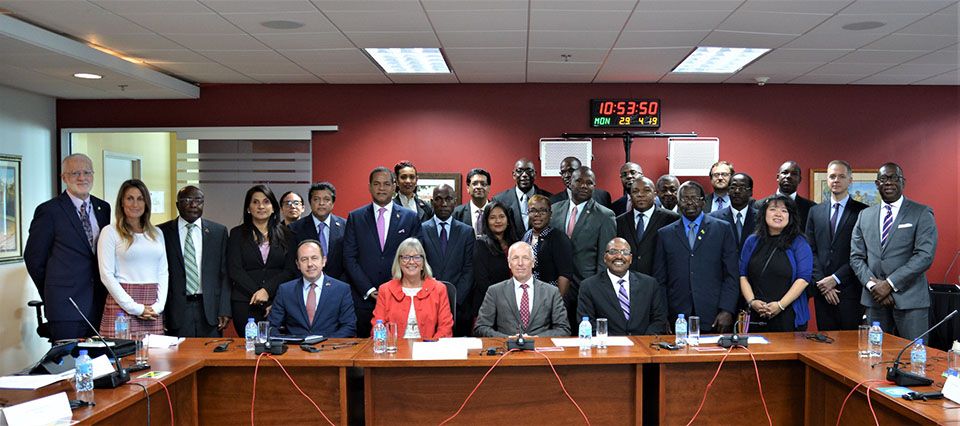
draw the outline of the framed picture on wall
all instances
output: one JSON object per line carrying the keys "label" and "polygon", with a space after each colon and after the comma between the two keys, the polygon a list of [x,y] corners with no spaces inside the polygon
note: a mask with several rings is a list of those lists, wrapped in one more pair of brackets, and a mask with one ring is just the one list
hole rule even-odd
{"label": "framed picture on wall", "polygon": [[18,262],[22,260],[23,250],[23,236],[21,230],[22,217],[21,212],[21,168],[22,156],[0,154],[0,263]]}
{"label": "framed picture on wall", "polygon": [[432,199],[434,189],[442,184],[446,184],[455,189],[455,205],[461,204],[461,173],[417,173],[418,179],[417,197],[423,201],[430,202]]}
{"label": "framed picture on wall", "polygon": [[[875,183],[877,171],[873,169],[853,169],[853,181],[849,188],[849,192],[851,197],[856,200],[871,206],[879,204],[881,200],[877,189]],[[810,169],[810,193],[812,201],[819,203],[830,197],[830,191],[827,179],[827,173],[826,169]]]}

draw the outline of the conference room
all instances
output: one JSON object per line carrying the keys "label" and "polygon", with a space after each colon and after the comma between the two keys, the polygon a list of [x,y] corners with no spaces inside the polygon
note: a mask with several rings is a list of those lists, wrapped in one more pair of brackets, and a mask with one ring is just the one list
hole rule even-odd
{"label": "conference room", "polygon": [[[377,204],[371,189],[377,166],[395,174],[397,200],[420,215],[415,226],[434,222],[435,189],[449,184],[453,201],[479,236],[486,231],[473,223],[471,171],[481,167],[488,175],[483,203],[511,190],[516,208],[500,203],[517,243],[537,215],[553,215],[545,223],[572,242],[572,255],[586,252],[566,220],[577,200],[603,207],[635,202],[621,168],[635,162],[658,196],[659,177],[673,174],[686,189],[703,188],[703,218],[712,217],[715,163],[730,163],[730,181],[740,172],[751,178],[752,200],[761,201],[794,184],[792,196],[820,204],[831,199],[830,161],[848,163],[850,197],[876,210],[872,227],[883,228],[883,192],[895,178],[905,200],[927,208],[933,233],[918,220],[892,232],[926,237],[927,265],[908,279],[892,275],[891,298],[903,309],[902,284],[921,278],[922,333],[960,306],[960,75],[956,0],[707,1],[589,0],[192,1],[0,1],[0,178],[4,217],[0,238],[0,376],[31,369],[57,346],[37,328],[67,318],[86,335],[115,320],[100,311],[86,327],[69,303],[50,304],[44,292],[59,285],[39,279],[30,254],[43,252],[64,281],[86,274],[104,300],[110,290],[97,271],[97,230],[81,265],[30,242],[71,232],[83,243],[83,226],[44,226],[43,204],[68,196],[72,179],[90,179],[89,195],[110,205],[89,210],[95,224],[109,229],[125,213],[121,190],[130,179],[142,181],[148,223],[163,239],[188,207],[201,206],[202,221],[220,225],[201,235],[222,234],[226,254],[229,230],[257,221],[249,197],[310,220],[315,209],[335,220],[313,237],[324,254],[336,233],[351,234],[351,212]],[[360,327],[356,338],[332,338],[303,349],[290,343],[284,355],[260,355],[244,350],[246,316],[269,321],[267,300],[252,300],[257,288],[238,290],[227,279],[217,302],[200,299],[212,337],[192,337],[174,347],[149,348],[149,370],[129,373],[131,383],[95,391],[96,406],[74,409],[73,419],[85,423],[216,424],[241,421],[424,424],[494,421],[617,424],[729,423],[733,419],[780,424],[873,423],[943,423],[958,420],[944,378],[950,346],[960,337],[960,319],[952,317],[925,337],[929,385],[910,389],[948,394],[946,399],[911,402],[876,389],[897,387],[886,379],[886,369],[914,337],[887,326],[881,358],[860,357],[860,325],[875,294],[852,272],[836,283],[855,311],[855,327],[833,328],[818,309],[819,278],[807,284],[805,329],[763,334],[768,341],[728,350],[712,343],[674,349],[677,309],[667,302],[664,333],[620,336],[623,346],[577,350],[577,298],[557,284],[571,339],[535,337],[535,351],[507,351],[507,338],[482,338],[462,354],[423,359],[426,340],[401,338],[396,354],[378,354]],[[329,251],[325,274],[350,286],[355,314],[370,335],[377,287],[396,278],[388,263],[415,264],[418,253],[390,256],[376,281],[352,279],[348,260],[361,272],[368,249]],[[454,283],[448,287],[455,339],[471,334],[485,297]],[[61,392],[77,400],[71,378],[36,390],[0,389],[0,410]],[[561,163],[572,156],[593,175],[592,197],[579,194]],[[536,189],[561,197],[531,211],[519,207],[517,190],[528,179]],[[274,286],[300,277],[298,236],[286,251]],[[506,275],[488,285],[507,279],[509,246],[492,231],[485,237]],[[79,153],[90,159],[89,176],[65,174],[62,161]],[[593,245],[589,276],[604,272],[608,239]],[[705,337],[739,331],[712,320],[699,323]],[[255,256],[259,233],[280,247],[282,234],[256,231],[243,242]],[[200,293],[180,292],[163,310],[195,304]],[[754,309],[735,274],[736,311]],[[413,196],[404,187],[403,161],[414,164]],[[582,262],[572,261],[571,289],[580,286]],[[899,175],[880,178],[885,163],[896,163]],[[870,264],[873,232],[867,230],[864,264]],[[422,259],[430,260],[435,246],[424,238]],[[786,162],[794,162],[799,172],[780,179]],[[199,197],[180,192],[189,185],[203,191]],[[137,378],[149,372],[171,372],[162,378]],[[203,251],[202,274],[213,260]],[[395,243],[417,235],[409,228]],[[145,308],[127,315],[153,317]],[[688,220],[678,203],[678,224]],[[336,189],[310,189],[323,181]],[[31,301],[44,301],[39,317]],[[435,276],[445,269],[428,262]]]}

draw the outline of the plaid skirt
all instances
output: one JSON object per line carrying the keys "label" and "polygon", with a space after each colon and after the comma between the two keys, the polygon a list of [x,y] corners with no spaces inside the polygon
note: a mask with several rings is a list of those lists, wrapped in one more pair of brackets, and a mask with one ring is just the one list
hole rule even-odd
{"label": "plaid skirt", "polygon": [[[105,337],[115,337],[114,326],[114,322],[118,313],[123,312],[128,317],[129,323],[129,329],[131,338],[138,333],[163,334],[163,314],[159,315],[158,319],[154,320],[141,320],[137,316],[124,312],[112,296],[108,294],[100,327],[100,333]],[[138,303],[146,305],[151,305],[157,301],[158,289],[158,284],[154,283],[146,284],[133,284],[119,283],[126,293]]]}

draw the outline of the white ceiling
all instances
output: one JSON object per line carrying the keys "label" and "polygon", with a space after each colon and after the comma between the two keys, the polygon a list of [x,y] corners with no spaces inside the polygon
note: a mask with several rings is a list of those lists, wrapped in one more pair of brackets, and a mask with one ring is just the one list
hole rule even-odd
{"label": "white ceiling", "polygon": [[[95,44],[143,61],[150,68],[191,83],[497,83],[550,82],[597,83],[614,82],[753,83],[756,77],[769,77],[769,83],[920,85],[960,85],[958,50],[958,0],[371,0],[0,0],[0,6],[12,16],[74,39]],[[196,97],[113,72],[109,68],[5,36],[0,37],[0,83],[63,98],[117,98]],[[387,76],[361,51],[365,47],[442,47],[454,74],[435,76]],[[677,75],[669,73],[695,46],[762,47],[775,49],[735,75]],[[260,23],[278,20],[301,22],[303,27],[290,30],[269,29]],[[843,25],[865,21],[884,22],[880,28],[858,31],[842,30]],[[76,71],[106,72],[104,80],[83,82],[70,76]]]}

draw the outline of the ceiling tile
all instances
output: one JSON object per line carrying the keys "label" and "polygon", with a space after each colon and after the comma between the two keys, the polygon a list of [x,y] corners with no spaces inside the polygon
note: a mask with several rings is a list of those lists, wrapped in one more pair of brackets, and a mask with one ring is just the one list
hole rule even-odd
{"label": "ceiling tile", "polygon": [[207,7],[195,0],[175,0],[153,1],[108,0],[89,0],[90,2],[119,15],[146,13],[208,13],[211,11]]}
{"label": "ceiling tile", "polygon": [[539,62],[529,61],[527,69],[528,75],[539,74],[585,74],[594,75],[601,65],[600,63],[555,62]]}
{"label": "ceiling tile", "polygon": [[817,13],[834,14],[853,2],[853,0],[814,0],[794,1],[772,0],[749,0],[737,9],[738,12],[743,11],[775,12],[790,13]]}
{"label": "ceiling tile", "polygon": [[924,50],[931,51],[940,49],[957,43],[958,40],[956,36],[947,35],[943,36],[939,35],[919,35],[897,34],[891,34],[863,47],[866,49],[887,50]]}
{"label": "ceiling tile", "polygon": [[[285,34],[334,32],[339,30],[319,12],[315,12],[259,13],[222,14],[223,17],[244,31],[250,34]],[[291,29],[274,29],[263,26],[262,23],[269,21],[288,21],[303,24],[301,28]]]}
{"label": "ceiling tile", "polygon": [[415,84],[430,83],[434,84],[439,83],[457,83],[458,81],[455,74],[443,74],[419,75],[409,74],[407,75],[393,74],[388,77],[395,83],[400,84]]}
{"label": "ceiling tile", "polygon": [[460,73],[477,74],[493,74],[497,73],[514,74],[518,73],[522,74],[526,73],[527,67],[526,62],[477,62],[466,61],[462,62],[457,62],[452,64],[453,70],[459,75]]}
{"label": "ceiling tile", "polygon": [[365,0],[361,1],[351,0],[310,0],[314,5],[325,12],[360,11],[380,12],[385,11],[408,11],[423,10],[418,0]]}
{"label": "ceiling tile", "polygon": [[371,74],[381,72],[377,66],[368,61],[364,63],[362,62],[342,63],[330,62],[318,63],[314,62],[308,63],[302,63],[295,61],[304,69],[318,75],[331,74],[347,74],[351,73],[364,74]]}
{"label": "ceiling tile", "polygon": [[834,61],[834,63],[866,63],[889,64],[899,64],[916,58],[927,52],[923,51],[900,51],[870,50],[860,49]]}
{"label": "ceiling tile", "polygon": [[393,82],[381,73],[373,73],[365,74],[352,73],[348,74],[324,74],[320,76],[329,83],[334,84],[389,84]]}
{"label": "ceiling tile", "polygon": [[593,81],[595,83],[655,83],[662,77],[664,73],[658,72],[641,71],[628,69],[616,69],[604,66],[599,72]]}
{"label": "ceiling tile", "polygon": [[288,50],[280,51],[285,57],[298,63],[315,65],[318,64],[336,64],[341,63],[358,64],[363,63],[372,64],[370,60],[361,50],[352,48],[346,49],[332,49],[310,50]]}
{"label": "ceiling tile", "polygon": [[257,34],[253,36],[265,45],[276,50],[299,49],[309,50],[315,49],[351,48],[355,46],[341,32],[327,32],[323,33],[272,34]]}
{"label": "ceiling tile", "polygon": [[491,74],[475,73],[465,74],[457,73],[457,76],[461,83],[526,83],[526,73],[513,73],[509,74],[501,73]]}
{"label": "ceiling tile", "polygon": [[343,32],[391,31],[402,32],[433,30],[423,10],[418,8],[414,10],[368,11],[325,11],[325,15]]}
{"label": "ceiling tile", "polygon": [[172,14],[127,14],[126,18],[153,31],[162,34],[237,34],[242,33],[239,29],[216,13],[204,13]]}
{"label": "ceiling tile", "polygon": [[766,63],[775,62],[785,62],[789,63],[796,62],[818,62],[823,63],[830,62],[845,55],[854,50],[850,49],[792,49],[780,48],[769,52],[758,60],[758,62]]}
{"label": "ceiling tile", "polygon": [[625,31],[684,30],[714,30],[730,13],[725,11],[674,11],[658,12],[640,11],[638,6],[638,11],[631,16],[624,28]]}
{"label": "ceiling tile", "polygon": [[566,54],[570,55],[569,62],[590,62],[601,63],[610,50],[608,49],[577,49],[555,48],[531,48],[528,57],[530,61],[547,62],[563,62],[562,54]]}
{"label": "ceiling tile", "polygon": [[667,48],[663,49],[613,49],[604,64],[604,68],[609,67],[617,67],[624,66],[630,68],[639,68],[643,69],[658,68],[665,68],[669,71],[683,60],[693,49],[691,48]]}
{"label": "ceiling tile", "polygon": [[324,81],[315,75],[309,74],[247,74],[249,77],[266,84],[317,84],[324,83]]}
{"label": "ceiling tile", "polygon": [[960,19],[957,15],[935,14],[924,18],[897,31],[900,34],[925,35],[936,35],[945,36],[949,35],[958,36],[958,22]]}
{"label": "ceiling tile", "polygon": [[607,31],[531,31],[529,43],[529,48],[607,48],[612,46],[618,34],[617,32]]}
{"label": "ceiling tile", "polygon": [[730,31],[753,32],[785,34],[803,34],[830,17],[830,14],[792,13],[749,11],[738,10],[729,16],[717,29]]}
{"label": "ceiling tile", "polygon": [[482,47],[496,48],[513,47],[520,47],[525,48],[527,41],[527,31],[482,31],[478,32],[468,31],[451,31],[449,32],[437,32],[437,36],[442,44],[444,48],[459,48]]}
{"label": "ceiling tile", "polygon": [[83,38],[88,42],[120,52],[127,52],[137,50],[173,49],[182,48],[177,43],[165,37],[155,34],[99,34],[90,36]]}
{"label": "ceiling tile", "polygon": [[[519,48],[449,48],[444,50],[444,55],[452,62],[518,62],[522,62],[528,59],[526,49]],[[558,52],[556,58],[560,57]]]}
{"label": "ceiling tile", "polygon": [[759,48],[767,48],[772,49],[783,45],[795,39],[797,36],[786,34],[754,33],[726,31],[713,31],[698,45],[703,46],[730,47]]}
{"label": "ceiling tile", "polygon": [[884,70],[891,67],[891,64],[861,63],[829,63],[807,74],[810,75],[870,75]]}
{"label": "ceiling tile", "polygon": [[954,71],[935,76],[915,83],[913,84],[930,85],[960,85],[960,71]]}
{"label": "ceiling tile", "polygon": [[960,63],[960,52],[958,52],[958,45],[954,45],[925,55],[910,61],[910,63],[921,64],[956,64]]}
{"label": "ceiling tile", "polygon": [[[834,15],[812,30],[807,34],[832,34],[836,37],[844,37],[872,33],[888,34],[906,26],[918,20],[924,16],[923,14],[910,13],[900,14],[850,14],[845,13]],[[842,28],[844,25],[866,21],[873,21],[886,23],[885,25],[874,29],[864,30],[846,30]],[[915,2],[903,2],[906,3],[917,3]]]}
{"label": "ceiling tile", "polygon": [[429,11],[428,15],[433,26],[437,32],[452,31],[526,31],[528,22],[527,11],[523,10],[489,10],[477,11],[473,10],[465,11],[456,10],[452,11]]}
{"label": "ceiling tile", "polygon": [[249,35],[243,34],[171,34],[166,36],[186,48],[199,51],[246,50],[259,50],[267,48],[261,42]]}
{"label": "ceiling tile", "polygon": [[534,83],[592,83],[594,76],[593,74],[560,74],[548,73],[540,74],[528,73],[527,78],[527,82]]}
{"label": "ceiling tile", "polygon": [[767,85],[772,84],[784,84],[802,75],[801,73],[782,72],[780,73],[752,73],[744,70],[736,74],[725,80],[724,83],[745,84],[751,84],[756,85],[757,83],[755,79],[757,77],[766,77],[769,79],[763,84]]}
{"label": "ceiling tile", "polygon": [[788,62],[757,62],[746,67],[737,74],[752,74],[759,75],[782,74],[790,74],[801,75],[806,73],[823,65],[823,62],[796,62],[792,63]]}
{"label": "ceiling tile", "polygon": [[731,74],[690,74],[682,73],[680,74],[670,73],[663,76],[660,80],[661,83],[720,83],[729,78]]}
{"label": "ceiling tile", "polygon": [[960,65],[955,63],[953,64],[903,64],[890,68],[879,74],[888,75],[922,75],[926,78],[932,76],[955,70],[960,68]]}
{"label": "ceiling tile", "polygon": [[302,67],[288,60],[284,59],[282,61],[272,62],[235,63],[224,64],[233,69],[244,74],[302,74],[306,72]]}
{"label": "ceiling tile", "polygon": [[909,13],[932,13],[956,2],[955,1],[943,0],[858,0],[843,10],[843,13],[856,14],[886,14]]}
{"label": "ceiling tile", "polygon": [[619,37],[614,48],[633,48],[656,47],[696,47],[710,32],[708,31],[624,31]]}
{"label": "ceiling tile", "polygon": [[193,51],[185,49],[166,49],[162,50],[151,50],[135,51],[127,52],[131,55],[139,58],[149,63],[159,64],[167,62],[199,62],[208,61],[209,59]]}
{"label": "ceiling tile", "polygon": [[477,11],[500,10],[521,10],[526,11],[528,8],[528,0],[462,0],[458,1],[440,0],[421,0],[421,3],[427,12],[440,11]]}
{"label": "ceiling tile", "polygon": [[832,34],[828,33],[816,34],[805,34],[790,42],[782,47],[793,49],[856,49],[868,44],[882,37],[882,33],[865,33],[861,32],[851,33],[845,34]]}
{"label": "ceiling tile", "polygon": [[553,10],[576,11],[631,11],[637,2],[633,0],[531,0],[530,7],[533,10]]}
{"label": "ceiling tile", "polygon": [[871,76],[854,81],[853,84],[874,85],[907,85],[924,79],[929,77],[929,75],[898,75],[876,74]]}
{"label": "ceiling tile", "polygon": [[530,31],[595,31],[599,30],[620,31],[629,15],[619,11],[612,11],[580,10],[576,11],[562,10],[531,10]]}
{"label": "ceiling tile", "polygon": [[808,74],[789,81],[790,84],[848,84],[863,77],[859,75],[810,75]]}
{"label": "ceiling tile", "polygon": [[258,1],[216,0],[200,0],[204,5],[219,13],[272,13],[295,12],[315,12],[318,10],[309,0],[280,0]]}
{"label": "ceiling tile", "polygon": [[360,48],[380,48],[389,47],[393,48],[416,47],[441,47],[440,42],[432,31],[428,32],[349,32],[345,34],[353,44]]}
{"label": "ceiling tile", "polygon": [[275,51],[271,50],[247,51],[232,51],[206,51],[202,54],[210,59],[225,65],[229,65],[239,63],[245,63],[262,62],[267,63],[277,61],[285,61],[285,58]]}
{"label": "ceiling tile", "polygon": [[655,11],[682,11],[686,12],[701,11],[714,11],[731,12],[739,7],[743,4],[743,0],[685,0],[681,1],[673,0],[639,0],[636,9],[636,13],[645,13]]}

